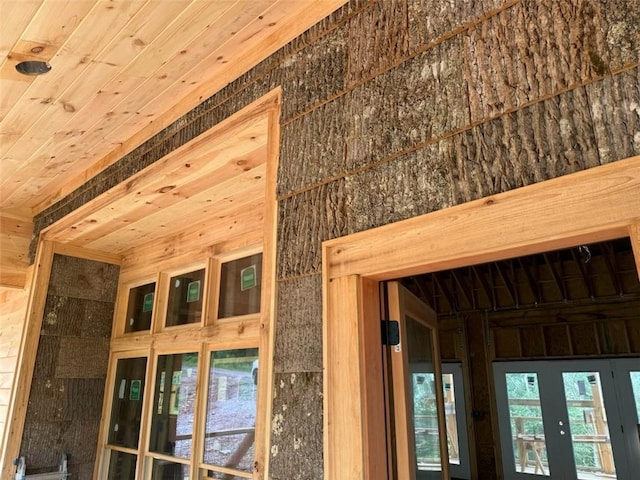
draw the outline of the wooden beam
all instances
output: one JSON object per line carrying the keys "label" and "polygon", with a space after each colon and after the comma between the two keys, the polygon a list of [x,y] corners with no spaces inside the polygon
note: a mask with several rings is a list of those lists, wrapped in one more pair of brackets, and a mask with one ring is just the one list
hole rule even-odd
{"label": "wooden beam", "polygon": [[[331,276],[345,276],[356,272],[379,279],[388,279],[482,263],[627,236],[629,223],[636,223],[640,210],[640,156],[630,158],[514,190],[428,214],[326,242],[329,256]],[[371,262],[371,252],[379,252],[377,262]]]}

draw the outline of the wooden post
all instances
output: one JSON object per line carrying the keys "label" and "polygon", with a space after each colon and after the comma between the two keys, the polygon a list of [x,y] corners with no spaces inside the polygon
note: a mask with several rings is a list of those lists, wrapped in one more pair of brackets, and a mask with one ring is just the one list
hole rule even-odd
{"label": "wooden post", "polygon": [[23,333],[17,363],[17,371],[14,380],[13,396],[10,403],[6,426],[7,431],[4,455],[2,459],[2,478],[13,478],[14,471],[13,462],[19,455],[33,373],[46,299],[54,252],[54,243],[46,241],[39,244],[36,259],[34,273],[27,311],[26,323]]}

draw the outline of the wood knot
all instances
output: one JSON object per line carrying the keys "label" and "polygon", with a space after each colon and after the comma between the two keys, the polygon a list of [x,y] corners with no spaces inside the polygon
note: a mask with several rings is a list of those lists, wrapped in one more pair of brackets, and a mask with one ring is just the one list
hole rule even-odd
{"label": "wood knot", "polygon": [[41,53],[44,49],[45,48],[41,46],[37,46],[32,48],[31,47],[31,52],[35,54],[37,54]]}
{"label": "wood knot", "polygon": [[496,201],[492,198],[488,198],[485,202],[485,205],[493,205],[495,202]]}
{"label": "wood knot", "polygon": [[158,193],[166,193],[176,188],[176,186],[174,185],[170,185],[160,188],[158,191]]}

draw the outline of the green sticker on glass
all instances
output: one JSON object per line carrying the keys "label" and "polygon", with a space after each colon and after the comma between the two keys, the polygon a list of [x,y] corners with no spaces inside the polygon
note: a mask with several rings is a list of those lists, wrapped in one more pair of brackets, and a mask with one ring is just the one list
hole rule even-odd
{"label": "green sticker on glass", "polygon": [[252,265],[248,267],[241,270],[241,292],[255,287],[257,283],[256,265]]}
{"label": "green sticker on glass", "polygon": [[194,302],[199,301],[200,297],[200,287],[201,281],[200,280],[193,282],[189,282],[187,290],[187,303],[191,303]]}
{"label": "green sticker on glass", "polygon": [[132,380],[131,382],[129,399],[132,400],[140,400],[141,390],[141,380]]}
{"label": "green sticker on glass", "polygon": [[150,293],[145,294],[143,300],[143,307],[142,309],[143,313],[152,311],[154,299],[154,292],[150,292]]}

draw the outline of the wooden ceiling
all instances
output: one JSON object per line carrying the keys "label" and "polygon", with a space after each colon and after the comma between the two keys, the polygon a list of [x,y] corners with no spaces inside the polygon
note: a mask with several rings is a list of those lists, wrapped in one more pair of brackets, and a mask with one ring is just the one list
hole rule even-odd
{"label": "wooden ceiling", "polygon": [[[70,193],[92,177],[342,5],[347,0],[0,0],[0,168],[1,267],[7,272],[6,251],[25,248],[25,229],[15,223],[17,218],[26,223],[35,215]],[[74,240],[100,248],[122,241],[104,235],[106,227],[101,224],[102,231],[76,225]],[[15,65],[24,60],[40,60],[50,63],[51,71],[41,76],[25,76],[16,72]],[[256,156],[260,147],[252,143],[240,156]],[[140,224],[139,235],[153,235]],[[123,216],[122,205],[112,207]],[[136,202],[132,208],[142,211]],[[105,209],[103,216],[114,213]]]}

